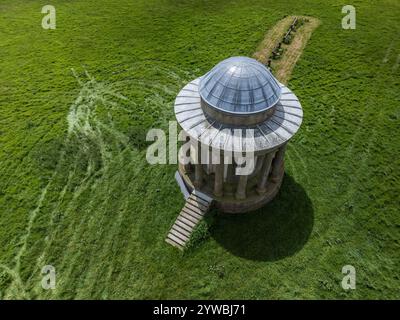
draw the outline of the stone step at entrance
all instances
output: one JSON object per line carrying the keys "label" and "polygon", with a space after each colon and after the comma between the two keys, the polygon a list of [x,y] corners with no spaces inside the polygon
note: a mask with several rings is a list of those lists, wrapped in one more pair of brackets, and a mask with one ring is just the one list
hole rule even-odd
{"label": "stone step at entrance", "polygon": [[183,250],[185,246],[189,240],[192,232],[195,227],[200,221],[208,211],[213,200],[212,198],[208,196],[201,192],[194,190],[186,200],[185,204],[168,234],[166,240],[166,242],[182,250]]}

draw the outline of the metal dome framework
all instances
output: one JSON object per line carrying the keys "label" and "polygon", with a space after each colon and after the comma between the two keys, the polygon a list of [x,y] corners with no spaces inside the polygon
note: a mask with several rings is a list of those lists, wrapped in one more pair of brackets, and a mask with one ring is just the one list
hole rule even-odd
{"label": "metal dome framework", "polygon": [[232,114],[243,115],[247,115],[262,112],[271,108],[279,101],[281,94],[281,89],[277,81],[266,67],[254,59],[246,57],[231,57],[219,63],[200,80],[199,93],[203,100],[210,106],[220,111]]}

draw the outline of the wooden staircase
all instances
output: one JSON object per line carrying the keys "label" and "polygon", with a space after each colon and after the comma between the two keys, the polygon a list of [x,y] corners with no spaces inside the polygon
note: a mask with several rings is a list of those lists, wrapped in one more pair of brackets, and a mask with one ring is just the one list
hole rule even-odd
{"label": "wooden staircase", "polygon": [[166,242],[182,250],[183,250],[185,246],[189,240],[192,232],[195,227],[209,210],[211,204],[213,199],[206,195],[196,190],[194,190],[186,200],[186,202],[174,224],[167,235]]}

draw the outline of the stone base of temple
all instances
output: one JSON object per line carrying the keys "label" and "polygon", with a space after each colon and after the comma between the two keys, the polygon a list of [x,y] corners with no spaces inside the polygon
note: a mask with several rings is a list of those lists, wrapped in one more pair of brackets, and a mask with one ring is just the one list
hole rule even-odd
{"label": "stone base of temple", "polygon": [[[213,189],[213,184],[205,182],[201,188],[195,188],[198,190],[213,198],[216,207],[223,212],[228,213],[243,213],[253,211],[262,207],[272,200],[277,194],[282,183],[284,174],[284,166],[283,162],[274,178],[269,178],[265,188],[261,193],[259,189],[258,192],[256,183],[249,181],[246,191],[246,198],[238,200],[235,195],[234,190],[230,190],[229,184],[225,184],[224,187],[223,196],[219,197],[214,194]],[[194,173],[186,171],[185,167],[179,163],[179,172],[184,182],[191,192],[194,188],[193,182],[194,180]]]}

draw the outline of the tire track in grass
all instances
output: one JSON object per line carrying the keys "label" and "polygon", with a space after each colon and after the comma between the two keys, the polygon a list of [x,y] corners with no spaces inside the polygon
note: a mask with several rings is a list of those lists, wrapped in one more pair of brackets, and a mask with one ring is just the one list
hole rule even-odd
{"label": "tire track in grass", "polygon": [[[346,205],[348,204],[353,210],[357,210],[355,198],[358,190],[358,186],[362,186],[362,183],[359,177],[362,176],[367,178],[372,175],[368,169],[368,162],[371,155],[370,150],[376,142],[377,132],[377,128],[380,124],[382,116],[382,109],[379,109],[378,113],[374,118],[374,124],[366,142],[366,147],[362,152],[358,152],[357,155],[363,154],[356,168],[350,168],[349,175],[355,178],[347,184],[347,187],[343,194],[341,203]],[[361,125],[353,137],[352,142],[346,152],[346,159],[354,159],[354,146],[361,140],[360,135],[364,132]],[[365,231],[364,227],[374,215],[368,217],[364,217],[362,225],[359,221],[347,220],[352,225],[356,224],[356,228],[352,228],[350,232]],[[334,210],[329,217],[333,224],[343,224],[343,216],[337,214]],[[318,260],[321,261],[328,261],[327,257],[332,253],[328,250],[319,255]],[[320,230],[320,238],[325,237],[328,241],[329,237],[330,228],[328,228],[323,231]],[[364,123],[368,117],[374,113],[365,112],[369,108],[365,108],[360,123]],[[358,265],[362,265],[362,256],[359,257]]]}
{"label": "tire track in grass", "polygon": [[[90,202],[91,206],[86,210],[88,219],[81,222],[70,243],[67,247],[74,247],[75,244],[79,242],[80,237],[85,231],[85,226],[90,227],[96,228],[97,232],[92,232],[86,231],[89,236],[94,234],[97,237],[99,230],[96,225],[103,225],[104,220],[107,216],[103,213],[108,209],[106,205],[111,203],[111,201],[108,201],[112,193],[112,189],[110,190],[111,180],[115,186],[112,188],[117,188],[120,183],[119,178],[116,182],[114,177],[119,177],[105,170],[102,176],[102,178],[96,186],[96,188],[92,188],[92,193],[95,194],[101,192],[102,197],[103,201],[101,203],[98,207],[102,208],[104,210],[98,210],[92,211],[92,205],[94,205],[97,198],[93,197]],[[69,260],[74,261],[78,259],[71,258],[68,250],[64,255],[61,266],[62,270],[68,261]],[[125,172],[120,171],[120,175],[125,175]],[[101,188],[104,183],[105,183],[105,188]],[[91,239],[87,237],[88,241]],[[97,190],[98,188],[102,189]]]}
{"label": "tire track in grass", "polygon": [[[14,259],[15,265],[12,269],[3,265],[3,269],[8,270],[12,270],[13,279],[17,281],[12,281],[9,287],[4,291],[7,298],[9,291],[14,292],[15,286],[21,287],[23,288],[25,286],[21,286],[22,281],[20,276],[21,272],[21,259],[25,253],[27,249],[28,240],[31,235],[32,228],[35,220],[45,200],[48,190],[53,182],[58,172],[59,165],[46,185],[42,190],[37,201],[36,207],[29,213],[27,226],[24,233],[21,238],[20,242],[22,244],[16,255]],[[65,152],[61,152],[60,159],[63,159],[65,155]],[[23,295],[29,298],[27,291]]]}
{"label": "tire track in grass", "polygon": [[[130,204],[130,195],[126,194],[125,195],[123,201],[121,205],[122,210],[121,211],[121,218],[124,213],[128,212]],[[113,267],[113,263],[110,262],[107,274],[107,276],[104,283],[109,283],[112,273]],[[127,186],[130,191],[132,186],[134,191],[135,190],[139,187],[134,179],[131,179]],[[109,261],[115,261],[116,253],[115,251],[112,255],[113,259]],[[104,256],[106,256],[107,252],[108,251],[104,250]],[[118,224],[119,225],[123,222],[122,218]],[[124,241],[128,242],[126,238],[124,236]],[[94,283],[92,283],[91,286],[93,288]],[[133,232],[129,233],[133,235]],[[142,172],[141,169],[140,172]],[[117,234],[117,229],[116,232]]]}
{"label": "tire track in grass", "polygon": [[[351,163],[350,160],[354,159],[354,154],[358,155],[362,154],[366,154],[367,156],[362,157],[361,165],[357,165],[355,169],[353,166],[349,167],[351,171],[347,173],[349,177],[356,177],[360,171],[363,172],[360,167],[365,166],[366,161],[368,161],[370,154],[369,150],[372,146],[371,144],[377,134],[376,129],[380,123],[379,121],[381,118],[382,112],[381,108],[376,116],[372,126],[368,126],[367,139],[363,139],[366,132],[364,127],[367,120],[371,115],[374,115],[374,113],[368,110],[374,110],[373,105],[367,104],[362,111],[362,115],[358,123],[357,128],[352,137],[351,142],[348,147],[345,153],[344,157],[345,161]],[[347,185],[346,189],[343,193],[343,202],[345,203],[351,199],[355,192],[356,186],[360,182],[356,179],[350,180]],[[367,148],[360,152],[355,152],[354,150],[356,145],[360,145],[360,141],[366,141]],[[367,170],[364,172],[368,172]]]}
{"label": "tire track in grass", "polygon": [[[94,166],[93,163],[89,163],[86,169],[85,174],[81,180],[80,185],[75,189],[71,200],[67,204],[66,210],[63,210],[63,214],[65,217],[69,217],[69,214],[73,213],[76,209],[78,205],[77,201],[82,194],[90,187],[96,185],[97,181],[93,175],[97,172],[93,170]],[[54,235],[53,236],[52,242],[56,240],[57,233],[63,225],[60,222],[52,232],[51,230],[50,235]],[[49,242],[47,252],[44,247],[42,255],[48,253],[46,254],[50,255],[51,248],[51,244]],[[70,176],[74,179],[76,175],[76,171],[70,171]],[[35,293],[39,294],[39,287],[37,287]],[[79,153],[78,156],[79,158]],[[68,230],[70,229],[65,229]]]}
{"label": "tire track in grass", "polygon": [[[13,270],[14,278],[17,282],[17,286],[21,287],[20,283],[22,283],[20,276],[21,260],[27,250],[27,244],[36,218],[40,212],[40,210],[46,199],[47,192],[54,183],[57,176],[62,173],[60,170],[64,163],[65,157],[65,149],[60,154],[59,159],[57,162],[58,164],[52,176],[45,187],[41,192],[35,209],[30,212],[29,217],[28,224],[25,233],[22,237],[20,242],[23,243],[15,258],[16,263],[14,269],[6,269],[9,270]],[[6,292],[13,291],[14,284],[12,282],[8,288],[6,288]],[[33,271],[32,276],[25,282],[29,283],[29,282],[35,274]],[[28,296],[28,294],[24,292],[24,296]],[[37,264],[34,269],[37,270]]]}
{"label": "tire track in grass", "polygon": [[[85,243],[92,243],[90,242],[101,240],[99,234],[102,230],[106,216],[105,214],[108,208],[107,205],[111,203],[110,198],[111,198],[110,191],[112,192],[117,186],[111,189],[108,182],[106,182],[107,187],[105,188],[103,196],[103,201],[98,205],[96,210],[89,212],[85,218],[81,220],[81,222],[75,232],[70,231],[73,236],[66,247],[64,251],[63,257],[59,267],[62,273],[62,278],[58,285],[57,290],[60,294],[64,292],[70,292],[74,290],[70,289],[78,285],[78,279],[73,279],[72,275],[78,266],[87,268],[87,264],[85,260],[87,257],[85,254],[87,247],[80,243],[83,238]],[[102,181],[107,181],[107,176]]]}
{"label": "tire track in grass", "polygon": [[[129,99],[113,90],[124,83],[119,82],[112,84],[97,82],[86,70],[84,79],[80,78],[74,70],[71,70],[80,87],[80,91],[67,116],[68,129],[64,147],[57,162],[57,166],[46,186],[41,191],[35,208],[30,213],[26,232],[21,238],[22,246],[15,258],[15,266],[14,270],[3,264],[0,268],[11,276],[12,280],[5,292],[6,297],[30,297],[28,290],[37,296],[54,297],[61,292],[69,281],[74,281],[70,277],[74,264],[79,263],[77,257],[80,253],[75,254],[74,247],[78,243],[83,231],[90,234],[96,234],[95,229],[104,222],[106,206],[113,204],[104,192],[109,190],[110,182],[117,177],[125,178],[122,170],[119,176],[113,175],[112,168],[123,166],[125,153],[132,158],[131,163],[144,163],[144,157],[133,156],[129,149],[129,140],[127,136],[115,128],[110,111],[119,110],[130,111],[117,101]],[[76,212],[84,194],[90,189],[93,196],[84,206],[87,214],[80,217],[78,227],[71,223],[63,233],[72,235],[60,263],[55,266],[57,270],[63,271],[65,265],[70,264],[66,274],[57,274],[57,289],[51,293],[41,291],[36,279],[40,280],[40,275],[35,275],[52,251],[52,245],[58,236],[62,223],[54,225],[54,219],[62,204],[73,180],[78,178],[80,181],[63,211],[64,218]],[[21,260],[25,255],[28,249],[28,242],[31,237],[32,229],[39,214],[47,198],[48,192],[55,184],[56,179],[63,179],[67,180],[55,199],[56,203],[50,214],[48,229],[50,230],[41,252],[37,257],[32,274],[24,284],[20,276]],[[137,81],[138,86],[145,86],[154,99],[146,101],[152,103],[160,110],[165,110],[161,117],[169,116],[168,109],[164,106],[170,102],[164,99],[164,95],[173,95],[187,79],[183,79],[178,73],[165,68],[165,70],[174,81],[168,86],[153,82]],[[108,242],[102,251],[101,256],[105,259],[110,253],[112,245],[110,240],[122,224],[129,205],[129,194],[125,193],[119,206],[121,211],[111,227],[111,232],[107,233]],[[96,170],[95,165],[96,160],[91,153],[90,146],[86,144],[85,139],[93,142],[98,147],[101,160],[101,167]],[[79,157],[86,154],[88,163],[85,171],[80,178],[76,170]],[[66,154],[66,149],[72,145],[82,151],[76,153],[70,166]],[[97,117],[99,104],[108,109],[108,122],[104,122]],[[105,207],[104,213],[98,212],[97,216],[92,215],[94,206],[99,204],[97,196],[103,194],[101,207]],[[93,274],[97,276],[99,267],[94,256],[90,261],[89,266],[94,265]],[[107,273],[107,282],[113,271],[110,264]],[[114,181],[114,189],[118,187],[118,181]],[[119,150],[121,143],[125,150]],[[101,220],[95,220],[100,213]],[[86,279],[90,279],[89,274],[85,274]],[[135,102],[128,102],[138,106]],[[65,170],[65,166],[70,169]]]}
{"label": "tire track in grass", "polygon": [[[356,131],[352,134],[350,142],[343,156],[343,161],[351,162],[354,157],[354,148],[359,142],[362,138],[364,132],[363,129],[363,124],[365,123],[367,116],[366,108],[364,108],[358,125]],[[343,216],[340,214],[338,214],[337,207],[325,215],[325,219],[329,219],[330,223],[331,224],[327,225],[326,224],[324,229],[320,226],[318,230],[318,237],[321,239],[327,239],[324,241],[331,245],[329,242],[331,229],[330,225],[338,225],[343,224]],[[350,194],[349,191],[351,187],[352,182],[349,182],[346,187],[346,189],[337,196],[337,206],[340,206],[340,204],[346,204],[347,200]],[[329,250],[324,252],[318,257],[318,261],[327,261],[327,257],[331,254]],[[349,167],[349,171],[347,174],[348,177],[354,177],[358,170],[351,167]]]}
{"label": "tire track in grass", "polygon": [[[157,107],[165,109],[165,106],[167,103],[164,98],[163,99],[164,94],[175,94],[177,90],[181,88],[178,85],[174,86],[173,82],[170,87],[162,85],[161,86],[156,83],[152,82],[139,82],[148,86],[151,92],[155,89],[159,91],[161,90],[162,94],[152,93],[160,98]],[[118,256],[122,258],[124,257],[121,263],[122,266],[127,266],[129,267],[134,259],[132,255],[136,252],[127,248],[123,248],[125,254],[120,253]],[[106,278],[104,283],[109,283],[110,279],[112,275],[113,268],[112,263],[110,263],[108,269]],[[185,85],[188,79],[182,79],[178,74],[174,72],[176,81],[179,85]],[[134,241],[135,232],[130,232],[124,240],[133,245]],[[120,279],[123,274],[119,273],[117,277],[112,283],[124,283],[127,281]],[[106,249],[104,253],[108,257],[113,256],[115,261],[116,253],[114,252],[110,254]],[[186,73],[186,78],[192,79],[196,76],[190,73]],[[104,292],[102,298],[105,298],[108,292]],[[93,292],[93,287],[96,282],[95,280],[91,286]],[[129,201],[127,201],[125,206],[129,206]],[[97,274],[97,272],[94,273]]]}
{"label": "tire track in grass", "polygon": [[[106,265],[97,263],[98,260],[108,262],[112,270],[111,256],[115,256],[115,252],[112,252],[112,247],[118,242],[118,231],[123,222],[126,213],[128,209],[128,199],[131,194],[125,193],[120,201],[120,205],[114,209],[119,212],[117,216],[113,221],[108,230],[103,230],[103,235],[105,232],[105,237],[101,237],[105,244],[100,252],[96,255],[91,256],[87,266],[87,270],[85,278],[80,289],[77,290],[76,298],[83,298],[94,293],[94,288],[98,282],[97,279],[102,277],[103,271]],[[127,185],[127,190],[131,190],[129,187],[140,173],[143,169],[143,164],[135,169],[134,173]],[[126,175],[123,171],[119,176],[114,178],[117,185],[123,181]],[[98,225],[104,225],[103,220]]]}
{"label": "tire track in grass", "polygon": [[[113,191],[118,189],[121,184],[122,179],[126,176],[126,172],[121,171],[118,175],[105,173],[102,182],[106,185],[100,184],[97,186],[101,189],[98,191],[94,190],[93,193],[101,192],[104,194],[100,197],[104,199],[102,203],[97,206],[103,209],[101,210],[86,210],[90,215],[89,219],[80,225],[81,229],[73,235],[78,235],[71,242],[70,247],[79,247],[79,242],[80,236],[88,234],[84,241],[90,243],[101,240],[107,244],[103,247],[107,249],[109,244],[102,235],[105,233],[112,238],[114,237],[114,233],[110,232],[108,228],[103,228],[103,226],[108,226],[110,219],[114,220],[114,216],[106,213],[110,211],[110,206],[114,205],[116,201],[109,201],[112,197]],[[68,263],[68,267],[66,271],[63,271],[63,277],[65,281],[64,287],[70,291],[71,286],[79,288],[79,283],[83,282],[85,278],[92,277],[92,273],[90,269],[92,265],[96,268],[100,266],[104,266],[104,263],[110,259],[106,256],[110,254],[107,251],[103,259],[99,259],[97,252],[96,250],[96,254],[91,254],[87,264],[85,261],[85,249],[81,252],[79,251],[73,252],[67,251],[64,255],[62,262],[61,269],[64,270],[64,266]],[[85,267],[85,272],[80,275],[79,281],[76,279],[71,279],[76,265],[82,265],[82,262]],[[123,166],[123,162],[119,162],[119,167],[129,167],[137,160],[134,156],[133,159],[127,166]],[[140,172],[141,168],[137,167],[135,175],[136,175]],[[103,261],[103,265],[98,263],[99,260]],[[94,277],[98,276],[98,274],[94,272]],[[126,198],[130,196],[130,194],[126,194]],[[67,281],[74,281],[74,283],[70,283]],[[120,224],[121,221],[114,222]],[[60,287],[61,292],[64,290]],[[84,226],[88,226],[85,230]],[[83,256],[83,260],[79,258]],[[132,157],[132,156],[129,152],[129,156]],[[134,177],[131,181],[134,182]],[[114,168],[117,166],[115,163]]]}
{"label": "tire track in grass", "polygon": [[298,175],[296,167],[294,163],[291,158],[291,156],[288,152],[286,153],[285,154],[285,155],[288,161],[287,162],[287,163],[291,169],[293,177],[298,178]]}
{"label": "tire track in grass", "polygon": [[[378,134],[377,133],[377,129],[380,125],[380,121],[382,118],[382,112],[383,108],[380,108],[376,116],[373,112],[368,112],[368,110],[376,110],[372,104],[367,104],[367,107],[363,110],[361,119],[359,124],[357,132],[353,136],[352,142],[346,154],[348,159],[353,158],[354,151],[354,146],[358,144],[362,141],[361,132],[365,133],[364,127],[364,123],[367,117],[374,116],[373,126],[368,127],[371,133],[367,132],[368,136],[366,147],[361,153],[367,155],[362,157],[360,164],[352,171],[352,175],[356,178],[352,182],[348,184],[344,199],[346,202],[354,198],[354,197],[357,192],[357,185],[361,185],[361,182],[358,177],[360,172],[369,172],[367,163],[371,155],[370,150],[373,145],[377,143],[376,139]],[[389,58],[394,46],[394,42],[393,40],[386,50],[384,57],[380,64],[381,69],[389,60]],[[370,220],[368,219],[365,223],[366,223]]]}
{"label": "tire track in grass", "polygon": [[[85,189],[90,185],[91,180],[92,176],[91,174],[92,170],[90,165],[88,165],[87,171],[85,176],[82,181],[82,183],[79,187],[78,190],[75,190],[72,200],[69,202],[69,206],[67,208],[64,212],[64,215],[66,215],[71,211],[73,210],[74,200],[76,200],[80,195],[83,191]],[[53,233],[55,236],[58,228],[55,229],[57,230],[50,231],[50,237]],[[36,286],[36,291],[34,290],[35,294],[40,289],[39,286]],[[46,253],[47,252],[43,251],[42,252],[37,259],[39,259],[42,255]],[[40,273],[38,273],[38,277],[41,278]],[[75,176],[74,172],[71,176],[73,177]],[[35,274],[33,271],[32,275],[34,276]],[[49,248],[50,250],[50,246],[49,244]],[[47,263],[43,264],[46,265]],[[81,187],[84,186],[84,188]]]}
{"label": "tire track in grass", "polygon": [[[50,222],[49,226],[50,232],[45,239],[46,243],[41,254],[38,258],[33,272],[31,276],[26,283],[32,283],[35,276],[36,275],[38,277],[35,282],[37,285],[39,282],[39,271],[41,267],[47,264],[46,259],[48,255],[52,245],[57,233],[61,226],[61,222],[55,227],[55,219],[56,215],[60,210],[61,205],[65,198],[66,193],[71,184],[74,175],[76,170],[79,158],[76,155],[73,170],[68,173],[68,177],[67,182],[64,186],[57,200],[57,203],[50,215]],[[39,294],[39,286],[35,286],[32,284],[34,293],[37,295]]]}
{"label": "tire track in grass", "polygon": [[[367,173],[367,176],[371,175],[367,167],[367,163],[371,155],[370,149],[376,142],[377,132],[377,128],[380,124],[380,122],[382,115],[382,109],[379,109],[378,114],[374,118],[374,125],[370,128],[370,132],[366,141],[366,148],[360,153],[363,155],[360,163],[358,163],[357,167],[353,169],[351,174],[355,179],[348,184],[347,190],[345,193],[344,201],[348,201],[355,198],[354,197],[357,191],[357,186],[362,184],[359,178],[360,173],[364,173],[363,176]],[[349,158],[353,158],[353,152],[348,154]],[[355,139],[354,143],[351,150],[353,151],[355,142],[357,140],[359,141],[360,139]],[[361,132],[361,129],[358,131]]]}
{"label": "tire track in grass", "polygon": [[[129,195],[127,193],[121,200],[119,207],[119,213],[112,226],[111,231],[107,233],[105,243],[107,244],[103,248],[100,260],[109,261],[110,257],[111,256],[115,257],[116,253],[111,251],[112,246],[116,243],[112,242],[119,238],[114,235],[118,233],[119,226],[121,226],[125,217],[124,213],[128,210],[129,200]],[[94,287],[97,282],[96,279],[102,276],[102,270],[106,265],[100,265],[96,263],[98,257],[92,256],[88,264],[88,270],[80,290],[78,288],[77,296],[78,298],[83,297],[89,293],[94,293]],[[156,91],[153,95],[153,102],[157,101],[160,108],[165,108],[166,101],[164,100],[163,95],[159,95]],[[168,92],[173,92],[171,88],[165,86],[161,86],[157,85],[153,85],[153,89],[162,89],[164,94],[168,94]],[[107,283],[112,275],[113,266],[110,262],[108,269],[105,283]],[[129,183],[128,181],[128,188],[134,181],[133,177]],[[136,176],[142,169],[138,168],[135,174]],[[180,81],[178,82],[183,82],[180,77],[174,77]],[[91,271],[91,265],[94,265],[94,271]],[[122,206],[126,209],[121,210]],[[154,99],[154,97],[158,97],[157,100]]]}
{"label": "tire track in grass", "polygon": [[[109,297],[108,289],[110,288],[112,284],[111,279],[113,272],[115,268],[115,264],[111,262],[110,262],[106,272],[105,271],[106,276],[104,280],[105,286],[101,299],[108,299]],[[126,201],[124,205],[122,206],[124,207],[120,215],[121,216],[120,223],[118,223],[118,227],[121,226],[122,222],[122,216],[126,217],[125,216],[125,215],[128,211],[128,209],[129,201],[125,200]],[[115,261],[117,257],[117,252],[112,252],[112,254],[107,254],[108,258],[109,256],[109,261]],[[90,292],[94,292],[96,282],[93,282],[89,284]],[[114,232],[117,233],[117,230]],[[99,277],[99,274],[96,276]]]}
{"label": "tire track in grass", "polygon": [[[300,179],[304,177],[307,185],[310,185],[310,180],[308,172],[308,167],[304,161],[302,156],[301,156],[297,150],[298,148],[296,147],[292,144],[288,144],[290,150],[297,159],[297,163],[301,164],[303,170],[301,170],[302,174],[298,177],[300,177]],[[298,173],[297,174],[298,176]]]}
{"label": "tire track in grass", "polygon": [[[20,277],[21,259],[24,255],[27,249],[28,240],[31,235],[31,231],[37,216],[46,198],[49,189],[59,172],[60,167],[64,162],[66,152],[64,148],[60,155],[57,163],[57,167],[47,184],[41,192],[35,208],[30,212],[27,227],[25,232],[21,239],[22,245],[15,258],[15,267],[11,269],[4,265],[3,270],[12,270],[13,278],[17,281],[12,281],[9,287],[6,289],[5,294],[7,296],[9,292],[13,292],[16,284],[21,287],[20,283],[22,282]],[[68,129],[67,143],[71,141],[71,137],[75,131],[74,128],[78,128],[78,131],[83,131],[86,133],[94,133],[90,129],[86,122],[84,126],[80,126],[80,116],[84,115],[85,120],[89,120],[89,116],[80,110],[77,115],[76,112],[72,118],[69,113],[68,120],[69,124]],[[74,197],[79,196],[82,191],[90,184],[85,185],[85,180],[89,178],[93,172],[92,173],[91,163],[89,162],[86,175],[83,181],[84,189],[79,189],[74,195]],[[90,101],[94,101],[98,96],[89,96]],[[88,73],[86,73],[92,83],[93,81]],[[112,94],[112,91],[107,91],[106,94]],[[80,97],[77,98],[76,103],[80,101]],[[78,78],[78,83],[83,83],[79,80]],[[27,296],[26,291],[23,295]],[[83,90],[88,89],[84,87]],[[100,97],[101,100],[105,100]]]}
{"label": "tire track in grass", "polygon": [[[80,221],[75,229],[75,225],[70,225],[70,228],[66,229],[65,232],[67,234],[72,234],[72,237],[66,245],[65,248],[69,248],[76,242],[80,235],[83,227],[90,217],[89,216],[90,213],[93,212],[95,203],[94,198],[92,198],[87,205],[87,209],[83,212],[88,214],[86,215],[82,215],[79,221]],[[92,184],[89,184],[83,188],[82,187],[79,195],[74,194],[74,197],[69,206],[70,210],[67,210],[71,213],[75,212],[78,205],[78,200],[81,194],[84,192],[83,189],[87,189],[90,186],[92,190],[96,190],[98,185],[102,182],[103,178],[95,179]],[[56,290],[56,294],[59,295],[60,287],[62,288],[63,283],[65,283],[66,279],[63,269],[64,264],[68,262],[65,261],[67,254],[65,249],[61,258],[61,262],[57,264],[57,269],[61,270],[61,272]]]}
{"label": "tire track in grass", "polygon": [[[110,178],[108,175],[108,167],[103,166],[101,170],[102,171],[101,178],[96,181],[92,186],[90,182],[85,186],[80,185],[81,191],[78,195],[75,191],[73,202],[77,208],[80,196],[89,187],[91,187],[91,192],[92,196],[87,207],[84,209],[85,214],[80,218],[80,222],[77,227],[73,226],[65,231],[72,236],[64,252],[63,257],[59,265],[59,269],[62,270],[62,280],[59,282],[58,291],[62,292],[64,283],[68,281],[73,268],[73,263],[79,259],[76,258],[79,253],[74,251],[78,246],[75,244],[79,243],[86,227],[90,227],[93,223],[93,221],[98,221],[101,226],[102,222],[102,217],[97,214],[104,211],[94,210],[94,207],[98,199],[93,195],[102,195],[103,200],[101,203],[97,203],[97,207],[104,208],[108,202],[110,194],[107,192],[104,194],[98,192],[104,192],[97,189],[102,186],[105,181]],[[69,266],[65,271],[64,268],[68,264]],[[104,191],[109,191],[105,187]]]}
{"label": "tire track in grass", "polygon": [[0,264],[0,269],[1,269],[12,278],[12,282],[10,286],[6,289],[3,297],[0,296],[3,299],[28,299],[30,298],[23,282],[21,279],[20,274],[14,270],[3,264]]}
{"label": "tire track in grass", "polygon": [[[368,110],[375,110],[374,105],[368,103],[364,108],[359,122],[357,126],[357,131],[353,135],[351,142],[346,152],[346,159],[352,159],[354,156],[354,147],[359,144],[363,137],[360,135],[365,134],[364,124],[367,118],[375,114]],[[372,132],[368,135],[367,144],[366,142],[367,148],[362,152],[368,156],[362,158],[361,165],[356,167],[354,171],[352,168],[352,175],[355,176],[360,172],[368,172],[364,167],[362,171],[360,168],[365,166],[370,156],[370,152],[369,151],[373,144],[370,142],[376,139],[377,133],[377,128],[380,124],[380,120],[382,116],[382,108],[379,108],[378,114],[375,117],[372,128],[369,125],[368,129]],[[355,184],[360,182],[355,180],[353,183],[350,182],[347,187],[347,190],[345,194],[344,201],[347,201],[353,197],[356,191]],[[394,46],[394,42],[393,40],[387,49],[383,58],[380,64],[381,68],[387,62]]]}
{"label": "tire track in grass", "polygon": [[[92,129],[90,122],[91,118],[95,118],[95,114],[91,115],[90,112],[96,112],[97,107],[96,104],[99,99],[105,106],[109,105],[115,108],[117,105],[103,98],[107,95],[114,97],[126,99],[122,95],[116,94],[109,88],[102,84],[98,86],[94,79],[88,75],[91,84],[94,84],[94,88],[90,91],[82,92],[81,96],[77,100],[80,104],[84,99],[83,94],[87,94],[89,98],[89,108],[84,108],[87,114],[80,112],[79,107],[75,110],[72,110],[72,116],[69,114],[70,131],[72,131],[71,127],[71,123],[79,129],[85,135],[91,137],[99,148],[102,160],[102,183],[107,177],[107,173],[111,164],[119,157],[113,158],[112,152],[107,151],[107,145],[103,137],[103,133],[100,129],[101,125],[99,120],[94,119],[93,124],[96,129]],[[67,246],[67,251],[64,255],[63,259],[61,262],[60,268],[62,271],[70,256],[68,248],[73,248],[78,241],[85,226],[86,220],[89,226],[94,219],[93,215],[88,215],[88,219],[81,219],[81,222],[75,232],[71,232],[73,236]],[[125,137],[124,142],[125,146],[127,143],[127,138],[121,133],[117,132],[111,128],[106,126],[114,135],[114,139],[121,140],[121,137]],[[72,262],[63,277],[67,281],[72,271]],[[77,201],[80,195],[89,185],[85,186],[74,200]],[[108,197],[106,196],[103,201],[102,207],[107,203]],[[89,204],[89,206],[93,204],[95,198],[93,196]],[[94,194],[99,184],[100,186],[100,180],[95,189],[91,187]],[[84,125],[79,124],[83,118],[84,120]],[[71,260],[75,261],[75,255],[73,255]],[[60,282],[61,291],[63,282]],[[100,219],[100,224],[101,226],[102,219]]]}
{"label": "tire track in grass", "polygon": [[[97,123],[96,125],[104,129],[118,138],[117,140],[121,140],[121,137],[126,137],[111,127],[101,123]],[[160,95],[156,92],[157,93],[153,93],[153,97],[157,96],[160,98],[156,100],[159,104],[159,107],[165,109],[165,105],[166,101],[164,99],[162,95]],[[61,266],[62,270],[67,261],[73,261],[77,260],[76,257],[69,258],[69,253],[65,253]],[[69,278],[73,271],[73,266],[70,266],[64,276],[66,280],[67,282]],[[98,212],[101,220],[95,219],[99,225],[103,225],[104,220],[105,217],[104,213]],[[119,220],[115,221],[113,229],[117,229],[116,225],[117,226],[121,224],[123,215],[122,212]],[[105,207],[109,202],[106,196],[101,207]],[[106,171],[107,173],[107,165],[104,165],[103,170],[104,168],[103,178],[107,176]],[[163,90],[167,92],[173,92],[170,88],[163,86]],[[96,142],[100,145],[104,145],[104,139],[100,139]],[[79,226],[77,231],[74,234],[79,236],[82,230]],[[104,256],[110,253],[106,246]],[[78,240],[73,238],[69,247]],[[109,186],[109,181],[113,181],[111,177],[103,180],[107,180]],[[110,166],[116,166],[116,164],[110,164]],[[133,161],[136,161],[135,157],[133,157]],[[112,231],[109,236],[112,237]],[[90,231],[86,233],[91,234]],[[83,227],[85,224],[80,225]],[[98,136],[102,136],[99,133]],[[117,182],[117,188],[119,182]],[[159,88],[161,86],[156,86]],[[88,223],[90,226],[90,221]],[[107,209],[105,208],[104,212]],[[98,267],[98,264],[95,265]],[[89,261],[89,265],[91,264]],[[97,272],[94,273],[97,274]]]}

